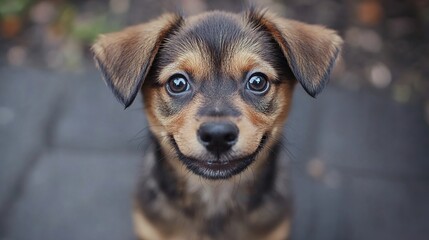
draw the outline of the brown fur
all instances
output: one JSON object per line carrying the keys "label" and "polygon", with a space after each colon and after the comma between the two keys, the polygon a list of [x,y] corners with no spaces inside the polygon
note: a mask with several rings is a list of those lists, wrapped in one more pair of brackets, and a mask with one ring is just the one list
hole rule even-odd
{"label": "brown fur", "polygon": [[104,79],[114,92],[120,101],[127,107],[132,103],[133,99],[140,88],[142,83],[139,79],[144,79],[151,65],[161,43],[171,29],[181,21],[181,17],[173,14],[165,14],[159,18],[146,24],[143,24],[130,27],[120,32],[112,33],[100,36],[92,48],[95,56],[96,63],[103,72]]}
{"label": "brown fur", "polygon": [[337,35],[335,31],[320,26],[307,24],[292,20],[280,18],[270,14],[266,14],[259,18],[259,22],[268,29],[279,44],[284,54],[291,66],[292,71],[297,79],[303,86],[306,91],[313,97],[324,87],[326,80],[329,76],[332,65],[338,54],[343,40]]}
{"label": "brown fur", "polygon": [[[145,110],[155,145],[146,153],[141,183],[136,196],[134,216],[136,233],[142,239],[208,239],[286,239],[290,234],[290,195],[288,185],[287,161],[278,144],[290,107],[294,87],[298,81],[312,97],[323,89],[343,41],[334,31],[318,26],[306,24],[277,17],[265,12],[251,10],[243,14],[234,14],[215,11],[184,19],[176,15],[168,14],[148,23],[128,28],[120,32],[108,34],[98,40],[93,47],[95,58],[107,83],[125,107],[132,103],[138,90],[142,91],[145,104]],[[237,173],[223,176],[224,180],[213,180],[190,167],[183,156],[194,161],[211,161],[213,157],[197,139],[196,134],[201,124],[214,121],[228,121],[234,123],[239,130],[238,139],[225,161],[254,156],[250,165]],[[171,76],[178,73],[183,74],[190,79],[193,93],[181,98],[170,96],[165,87]],[[245,81],[252,72],[260,72],[266,75],[271,88],[263,95],[256,95],[245,90]]]}

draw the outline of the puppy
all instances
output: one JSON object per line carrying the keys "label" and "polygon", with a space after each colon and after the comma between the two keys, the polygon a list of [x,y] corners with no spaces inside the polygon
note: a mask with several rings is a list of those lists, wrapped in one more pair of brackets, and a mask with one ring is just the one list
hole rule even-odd
{"label": "puppy", "polygon": [[101,36],[92,47],[96,62],[107,84],[125,108],[132,103],[138,92],[142,92],[146,114],[149,124],[153,145],[145,155],[142,177],[135,199],[134,221],[136,233],[140,239],[150,240],[171,239],[177,240],[252,239],[276,240],[288,238],[291,220],[291,197],[288,185],[287,159],[280,150],[280,136],[291,105],[293,89],[298,81],[308,94],[314,97],[323,89],[342,45],[342,40],[335,32],[326,28],[277,17],[265,11],[252,9],[240,14],[215,11],[186,18],[173,14],[166,14],[153,21]]}

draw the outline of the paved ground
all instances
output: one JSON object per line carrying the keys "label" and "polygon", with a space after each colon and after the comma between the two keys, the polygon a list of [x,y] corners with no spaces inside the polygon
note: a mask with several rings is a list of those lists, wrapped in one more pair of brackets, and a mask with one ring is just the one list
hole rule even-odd
{"label": "paved ground", "polygon": [[[125,111],[116,101],[102,81],[99,74],[92,68],[81,74],[54,73],[37,69],[1,67],[0,74],[0,240],[67,239],[133,239],[130,217],[130,200],[141,160],[141,150],[145,143],[144,132],[145,120],[138,104]],[[293,184],[296,206],[293,239],[348,240],[376,239],[401,240],[405,239],[422,240],[429,239],[429,128],[423,117],[423,107],[418,104],[401,105],[393,102],[382,92],[373,90],[351,91],[332,85],[316,100],[306,96],[300,88],[296,94],[291,118],[285,129],[287,145],[293,159]]]}

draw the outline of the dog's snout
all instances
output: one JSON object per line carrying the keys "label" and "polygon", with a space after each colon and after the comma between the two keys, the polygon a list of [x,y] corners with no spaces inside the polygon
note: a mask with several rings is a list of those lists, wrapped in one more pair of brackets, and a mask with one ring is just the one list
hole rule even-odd
{"label": "dog's snout", "polygon": [[218,155],[227,151],[237,142],[239,131],[236,125],[232,123],[228,122],[209,122],[201,125],[197,133],[198,138],[202,145],[204,145],[208,151]]}

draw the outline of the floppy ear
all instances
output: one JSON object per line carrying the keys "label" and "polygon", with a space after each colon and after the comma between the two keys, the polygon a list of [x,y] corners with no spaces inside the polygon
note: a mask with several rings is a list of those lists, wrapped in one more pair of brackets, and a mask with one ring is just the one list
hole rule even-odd
{"label": "floppy ear", "polygon": [[96,64],[101,71],[104,79],[107,84],[121,103],[127,108],[132,103],[141,87],[161,44],[166,36],[175,29],[181,23],[182,19],[180,16],[172,14],[165,14],[159,18],[150,22],[130,27],[118,32],[101,35],[92,47]]}
{"label": "floppy ear", "polygon": [[261,26],[271,33],[274,39],[279,45],[297,81],[301,84],[308,94],[314,97],[321,92],[324,87],[329,80],[331,70],[340,51],[343,41],[334,31],[321,26],[307,24],[274,16],[266,13],[251,10],[248,15],[253,22],[257,21],[259,26]]}

